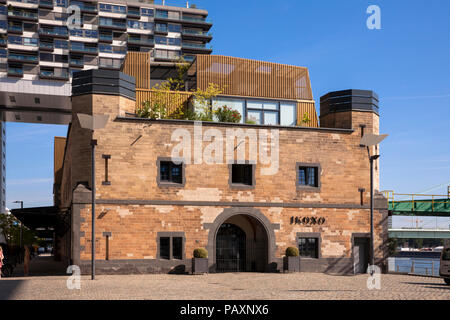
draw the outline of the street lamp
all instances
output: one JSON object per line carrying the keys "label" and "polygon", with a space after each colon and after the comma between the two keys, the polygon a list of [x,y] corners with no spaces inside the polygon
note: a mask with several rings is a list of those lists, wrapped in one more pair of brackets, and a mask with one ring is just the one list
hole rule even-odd
{"label": "street lamp", "polygon": [[[92,171],[91,176],[92,210],[92,227],[91,266],[91,280],[95,280],[95,147],[97,144],[97,140],[91,138],[92,156]],[[77,114],[79,122],[80,122],[81,128],[86,129],[92,130],[92,134],[96,129],[100,129],[105,127],[109,117],[109,115],[96,115],[92,116],[87,114],[81,114]]]}
{"label": "street lamp", "polygon": [[371,248],[371,264],[372,268],[370,268],[372,275],[374,271],[373,266],[375,265],[374,254],[374,232],[373,209],[374,205],[373,174],[373,165],[374,161],[378,159],[381,155],[370,155],[370,147],[375,146],[382,142],[388,135],[387,134],[381,135],[372,134],[368,133],[363,136],[360,142],[360,146],[368,148],[367,150],[370,162],[370,217],[371,229],[370,233],[371,243],[370,242]]}
{"label": "street lamp", "polygon": [[[19,246],[21,250],[23,246],[23,224],[21,220],[20,222],[20,230],[19,243],[20,245]],[[15,203],[20,203],[21,205],[21,209],[23,209],[23,201],[19,200],[17,201],[12,202]]]}

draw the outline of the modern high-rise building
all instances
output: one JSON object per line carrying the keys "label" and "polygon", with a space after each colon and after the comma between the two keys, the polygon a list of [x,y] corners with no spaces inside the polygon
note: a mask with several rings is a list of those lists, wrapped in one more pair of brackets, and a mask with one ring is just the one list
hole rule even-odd
{"label": "modern high-rise building", "polygon": [[182,57],[188,61],[192,61],[197,53],[208,54],[213,50],[207,44],[213,39],[209,31],[213,24],[207,19],[208,12],[193,6],[183,8],[154,4],[154,1],[114,0],[97,1],[45,0],[0,0],[0,110],[5,112],[6,121],[63,124],[69,123],[71,106],[70,100],[71,90],[70,82],[74,72],[91,69],[120,69],[127,51],[149,52],[149,58],[154,66],[151,78],[154,82],[168,77],[174,68],[174,64]]}

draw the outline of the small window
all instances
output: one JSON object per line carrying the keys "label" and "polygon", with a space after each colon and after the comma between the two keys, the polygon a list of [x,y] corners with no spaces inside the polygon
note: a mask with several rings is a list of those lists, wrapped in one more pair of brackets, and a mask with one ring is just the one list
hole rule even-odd
{"label": "small window", "polygon": [[170,237],[161,237],[160,240],[160,258],[163,259],[170,259]]}
{"label": "small window", "polygon": [[173,257],[174,259],[178,259],[181,260],[182,258],[182,238],[180,237],[173,237],[172,239]]}
{"label": "small window", "polygon": [[319,257],[318,252],[318,238],[299,238],[299,252],[301,257],[308,258],[317,258]]}
{"label": "small window", "polygon": [[296,169],[297,171],[297,182],[296,180],[297,189],[302,189],[306,190],[310,189],[312,191],[318,191],[320,188],[320,164],[309,164],[297,163]]}
{"label": "small window", "polygon": [[178,260],[182,260],[185,258],[184,249],[185,239],[184,232],[158,232],[157,239],[159,248],[158,257],[160,259],[171,260],[175,259]]}
{"label": "small window", "polygon": [[165,162],[161,162],[160,169],[161,181],[164,182],[178,183],[181,184],[182,182],[182,165],[180,164],[174,164],[173,162],[163,161]]}
{"label": "small window", "polygon": [[254,186],[254,165],[250,164],[232,164],[231,167],[231,184],[234,185],[250,186]]}

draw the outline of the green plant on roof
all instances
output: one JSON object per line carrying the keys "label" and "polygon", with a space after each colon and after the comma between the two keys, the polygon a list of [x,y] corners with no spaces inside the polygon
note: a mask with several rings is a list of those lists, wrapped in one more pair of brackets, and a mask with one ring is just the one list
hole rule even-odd
{"label": "green plant on roof", "polygon": [[303,115],[302,120],[300,122],[300,126],[304,125],[308,125],[311,121],[310,117],[309,116],[308,112],[305,112]]}

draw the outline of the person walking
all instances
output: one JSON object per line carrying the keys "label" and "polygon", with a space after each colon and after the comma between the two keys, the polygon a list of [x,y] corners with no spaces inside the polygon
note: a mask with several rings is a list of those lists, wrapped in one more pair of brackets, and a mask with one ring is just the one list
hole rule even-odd
{"label": "person walking", "polygon": [[24,263],[24,275],[27,276],[28,276],[29,272],[30,254],[30,251],[28,246],[25,246]]}
{"label": "person walking", "polygon": [[1,270],[3,266],[3,258],[4,260],[3,249],[1,245],[0,248],[0,279],[1,277]]}

